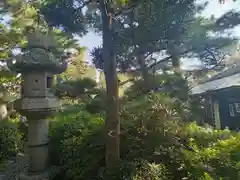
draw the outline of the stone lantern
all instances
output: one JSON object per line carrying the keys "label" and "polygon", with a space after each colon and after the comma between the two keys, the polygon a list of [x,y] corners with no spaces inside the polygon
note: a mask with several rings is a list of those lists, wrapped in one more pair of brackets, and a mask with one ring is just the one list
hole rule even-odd
{"label": "stone lantern", "polygon": [[[6,88],[1,84],[0,85],[0,121],[5,120],[7,119],[9,114],[8,110],[7,105],[11,100],[11,96],[9,96],[9,93],[8,93]],[[10,78],[14,76],[11,75],[13,75],[5,65],[0,65],[0,77]]]}
{"label": "stone lantern", "polygon": [[66,70],[67,66],[67,62],[60,61],[54,58],[52,51],[54,48],[54,42],[50,36],[44,35],[38,32],[33,32],[27,37],[28,41],[27,47],[21,55],[16,56],[15,60],[8,63],[9,69],[17,73],[21,73],[22,79],[22,89],[21,97],[18,102],[17,110],[22,116],[26,116],[28,121],[28,143],[27,141],[28,148],[27,152],[28,162],[28,173],[20,173],[20,180],[32,179],[39,180],[48,179],[47,173],[48,167],[48,122],[47,118],[55,111],[60,108],[60,101],[53,94],[51,90],[54,74],[59,74]]}
{"label": "stone lantern", "polygon": [[5,120],[3,119],[7,118],[8,113],[7,106],[7,101],[5,100],[6,94],[5,90],[0,84],[0,121]]}

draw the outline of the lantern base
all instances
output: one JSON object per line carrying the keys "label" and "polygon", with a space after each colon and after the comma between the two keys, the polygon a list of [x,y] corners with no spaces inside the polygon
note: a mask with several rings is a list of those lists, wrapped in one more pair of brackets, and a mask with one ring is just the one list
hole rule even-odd
{"label": "lantern base", "polygon": [[49,178],[48,173],[36,174],[31,174],[21,173],[19,176],[19,180],[49,180]]}
{"label": "lantern base", "polygon": [[56,98],[23,98],[22,101],[22,105],[21,109],[23,110],[34,111],[39,111],[46,109],[56,109],[60,108],[60,100]]}
{"label": "lantern base", "polygon": [[56,98],[23,98],[17,100],[14,105],[15,109],[23,116],[26,116],[28,120],[36,120],[45,118],[49,116],[50,116],[56,112],[61,109],[61,107],[60,100]]}

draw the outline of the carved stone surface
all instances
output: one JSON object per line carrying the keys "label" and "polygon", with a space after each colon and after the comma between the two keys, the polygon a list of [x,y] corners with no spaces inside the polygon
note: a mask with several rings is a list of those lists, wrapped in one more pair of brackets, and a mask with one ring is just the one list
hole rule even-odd
{"label": "carved stone surface", "polygon": [[[18,73],[34,71],[38,71],[40,72],[45,71],[49,71],[57,74],[61,73],[67,69],[65,69],[66,63],[61,59],[56,59],[51,51],[55,46],[53,38],[50,36],[44,35],[38,32],[36,32],[29,35],[28,40],[27,48],[24,54],[15,56],[15,59],[10,59],[12,60],[7,61],[9,69],[13,71]],[[12,61],[14,60],[15,62]]]}
{"label": "carved stone surface", "polygon": [[27,126],[32,127],[28,129],[28,133],[34,135],[34,136],[29,137],[27,144],[28,145],[35,146],[45,144],[47,144],[49,140],[48,133],[49,123],[47,119],[40,119],[36,121],[29,121]]}
{"label": "carved stone surface", "polygon": [[21,58],[21,62],[27,64],[27,63],[36,64],[41,64],[43,63],[57,65],[59,63],[54,57],[52,53],[45,49],[37,48],[33,48],[35,49],[32,49],[28,51],[24,54],[23,54]]}
{"label": "carved stone surface", "polygon": [[48,120],[46,119],[39,119],[35,121],[29,121],[28,125],[29,129],[28,130],[28,134],[31,134],[31,136],[28,136],[28,148],[29,166],[29,170],[35,172],[40,172],[45,171],[46,167],[47,169],[49,164],[48,159],[48,125],[49,127]]}
{"label": "carved stone surface", "polygon": [[46,35],[43,34],[37,31],[36,32],[28,34],[27,38],[28,42],[28,46],[29,48],[36,47],[40,47],[46,49],[50,49],[56,47],[55,42],[52,36]]}
{"label": "carved stone surface", "polygon": [[22,100],[22,105],[21,109],[23,110],[36,111],[41,111],[41,109],[56,109],[60,108],[60,103],[59,99],[53,98],[25,98],[23,99]]}

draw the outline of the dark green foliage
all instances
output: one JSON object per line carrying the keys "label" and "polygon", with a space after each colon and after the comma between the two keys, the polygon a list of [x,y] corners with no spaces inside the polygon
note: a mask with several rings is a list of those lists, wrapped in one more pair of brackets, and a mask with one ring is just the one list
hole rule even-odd
{"label": "dark green foliage", "polygon": [[105,104],[106,102],[106,98],[105,100],[99,97],[96,97],[92,99],[86,104],[86,110],[91,113],[96,114],[100,113],[101,114],[105,114],[106,108]]}
{"label": "dark green foliage", "polygon": [[[190,113],[188,112],[192,109],[190,102],[191,99],[189,98],[188,93],[189,89],[187,81],[181,74],[177,73],[170,74],[168,73],[164,73],[161,75],[153,75],[149,74],[148,87],[149,92],[159,92],[160,95],[163,94],[167,95],[173,99],[175,106],[175,107],[182,116],[182,119],[184,116],[184,119],[189,119]],[[141,80],[136,81],[125,91],[126,99],[132,99],[136,98],[140,96],[145,96],[145,90],[146,88],[143,79],[139,79]]]}
{"label": "dark green foliage", "polygon": [[[62,173],[63,172],[67,173],[64,175],[72,179],[83,179],[87,177],[90,179],[105,179],[103,180],[112,179],[119,179],[126,178],[130,180],[133,180],[141,178],[144,179],[147,177],[156,178],[162,176],[161,179],[167,179],[163,175],[167,176],[166,169],[163,165],[158,165],[150,164],[145,161],[134,162],[123,162],[120,170],[112,170],[112,172],[105,172],[104,167],[104,147],[103,124],[103,119],[93,116],[85,112],[81,112],[77,113],[78,109],[74,108],[69,113],[66,117],[61,114],[54,120],[51,123],[50,140],[51,138],[51,157],[57,158],[51,160],[57,165],[62,165],[63,167]],[[130,150],[134,150],[129,144],[123,143],[122,149],[126,150],[130,147]],[[131,152],[131,156],[133,156],[133,152]],[[57,159],[62,160],[57,162]],[[135,169],[136,172],[132,171]],[[147,169],[151,169],[148,171]]]}
{"label": "dark green foliage", "polygon": [[5,161],[15,157],[16,155],[22,147],[22,143],[21,141],[22,135],[19,131],[17,126],[16,123],[8,122],[0,122],[0,166]]}
{"label": "dark green foliage", "polygon": [[81,95],[86,94],[91,94],[95,92],[95,89],[97,85],[95,81],[93,79],[89,78],[82,78],[80,79],[72,80],[68,80],[59,84],[56,84],[55,88],[54,86],[54,91],[57,96],[62,97],[66,97],[79,98]]}
{"label": "dark green foliage", "polygon": [[235,133],[228,130],[215,130],[209,127],[200,127],[195,124],[186,124],[181,121],[180,115],[176,109],[175,101],[168,96],[156,93],[140,97],[134,100],[123,103],[121,110],[121,156],[122,162],[114,169],[106,171],[104,167],[104,120],[98,115],[91,115],[87,113],[84,106],[77,106],[67,109],[61,113],[51,122],[51,128],[50,135],[52,144],[51,157],[55,157],[55,165],[61,165],[61,177],[77,180],[85,179],[108,180],[120,180],[124,179],[128,180],[161,179],[166,180],[187,178],[192,180],[209,179],[239,179],[240,169],[239,170],[240,154],[240,138],[239,133]]}
{"label": "dark green foliage", "polygon": [[[82,155],[72,151],[75,150],[71,148],[75,148],[74,143],[87,143],[89,137],[93,137],[92,133],[96,134],[98,130],[103,124],[103,119],[99,117],[91,115],[83,110],[81,112],[81,106],[71,106],[54,118],[50,123],[50,133],[51,151],[50,149],[51,155],[52,163],[56,165],[61,164],[61,160],[65,162],[69,157],[69,155],[75,156]],[[67,154],[65,153],[70,149],[72,149]],[[66,156],[62,156],[64,153]],[[76,146],[77,148],[81,146]],[[89,155],[91,156],[91,152]]]}
{"label": "dark green foliage", "polygon": [[232,10],[226,13],[220,18],[217,20],[216,25],[216,29],[219,30],[223,30],[227,28],[229,28],[229,29],[234,27],[238,25],[239,25],[240,21],[240,13],[237,11]]}
{"label": "dark green foliage", "polygon": [[97,69],[99,69],[103,70],[104,67],[104,63],[102,51],[102,47],[95,47],[91,52],[92,59],[92,63],[94,64]]}
{"label": "dark green foliage", "polygon": [[144,95],[144,90],[147,88],[148,88],[149,91],[154,91],[161,87],[164,83],[164,81],[163,76],[159,75],[153,75],[149,74],[148,76],[149,78],[148,87],[146,87],[143,79],[140,79],[136,81],[127,89],[126,88],[125,95],[131,97],[133,96],[136,97],[140,95]]}
{"label": "dark green foliage", "polygon": [[124,178],[124,180],[156,180],[154,179],[161,180],[169,180],[171,177],[165,165],[161,164],[150,163],[147,161],[139,159],[133,162],[126,161],[122,161],[113,171],[103,173],[103,180],[119,180]]}
{"label": "dark green foliage", "polygon": [[106,96],[106,90],[102,88],[100,88],[96,90],[94,94],[93,94],[91,99],[88,100],[90,101],[85,102],[86,104],[86,110],[91,113],[94,114],[100,114],[105,115],[106,109],[106,101],[107,103]]}
{"label": "dark green foliage", "polygon": [[63,28],[64,31],[67,32],[75,33],[82,36],[86,33],[87,33],[86,28],[85,21],[83,18],[82,9],[78,7],[74,0],[59,0],[61,1],[56,0],[52,0],[50,1],[45,1],[43,4],[42,8],[40,8],[40,12],[43,14],[45,19],[48,23],[50,27],[59,27]]}

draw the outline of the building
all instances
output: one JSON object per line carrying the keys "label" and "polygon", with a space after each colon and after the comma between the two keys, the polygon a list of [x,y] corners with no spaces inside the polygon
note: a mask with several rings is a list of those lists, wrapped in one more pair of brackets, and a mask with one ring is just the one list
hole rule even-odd
{"label": "building", "polygon": [[198,85],[191,89],[190,94],[193,96],[200,96],[204,99],[205,117],[206,121],[218,129],[226,128],[227,127],[230,129],[240,129],[240,66],[233,67],[235,68],[228,69],[214,76],[203,83]]}

